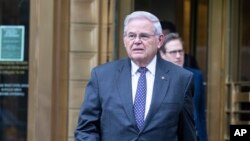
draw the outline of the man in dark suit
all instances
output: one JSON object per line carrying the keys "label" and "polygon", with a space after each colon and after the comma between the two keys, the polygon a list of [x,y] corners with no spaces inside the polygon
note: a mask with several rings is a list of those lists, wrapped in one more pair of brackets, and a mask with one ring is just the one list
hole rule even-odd
{"label": "man in dark suit", "polygon": [[177,65],[186,69],[192,72],[194,77],[194,95],[193,99],[194,107],[194,114],[195,124],[197,135],[198,141],[206,141],[208,140],[207,133],[206,125],[205,106],[206,102],[205,100],[205,96],[203,82],[203,76],[200,70],[196,68],[192,68],[184,65],[186,61],[184,57],[184,53],[182,40],[177,33],[170,33],[165,36],[165,40],[163,45],[160,49],[160,53],[162,58]]}
{"label": "man in dark suit", "polygon": [[142,11],[136,11],[127,16],[124,22],[124,44],[129,58],[127,58],[104,64],[94,68],[91,73],[91,77],[86,88],[84,101],[80,110],[78,123],[75,132],[75,140],[78,141],[196,141],[192,107],[192,84],[193,80],[192,73],[162,59],[157,53],[163,42],[163,36],[161,26],[158,18],[150,13]]}

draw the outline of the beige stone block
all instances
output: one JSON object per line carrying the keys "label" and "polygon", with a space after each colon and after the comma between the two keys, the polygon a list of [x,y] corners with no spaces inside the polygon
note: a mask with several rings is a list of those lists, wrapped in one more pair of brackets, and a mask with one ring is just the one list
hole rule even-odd
{"label": "beige stone block", "polygon": [[70,80],[88,80],[90,76],[91,69],[97,65],[98,60],[97,55],[98,57],[97,53],[87,53],[71,52],[70,55],[70,62],[69,67],[70,65],[69,72],[69,76]]}
{"label": "beige stone block", "polygon": [[98,34],[98,30],[97,25],[93,25],[79,24],[71,24],[70,33],[70,51],[79,51],[96,52],[98,49],[98,43],[99,39]]}
{"label": "beige stone block", "polygon": [[74,141],[74,137],[68,137],[68,141]]}
{"label": "beige stone block", "polygon": [[77,125],[79,113],[79,109],[69,109],[69,116],[68,121],[69,119],[68,124],[69,122],[68,127],[68,137],[74,137],[74,131]]}
{"label": "beige stone block", "polygon": [[99,8],[99,1],[101,0],[71,0],[71,10],[70,12],[71,22],[78,23],[97,23],[98,21]]}
{"label": "beige stone block", "polygon": [[84,97],[85,89],[87,82],[88,81],[72,81],[72,79],[69,83],[69,108],[80,108],[81,105],[83,101]]}

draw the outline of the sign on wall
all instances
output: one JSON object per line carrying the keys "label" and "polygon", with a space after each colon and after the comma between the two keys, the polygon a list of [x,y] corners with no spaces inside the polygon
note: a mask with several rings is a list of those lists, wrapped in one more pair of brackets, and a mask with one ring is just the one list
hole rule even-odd
{"label": "sign on wall", "polygon": [[24,53],[24,26],[0,26],[0,61],[23,61]]}

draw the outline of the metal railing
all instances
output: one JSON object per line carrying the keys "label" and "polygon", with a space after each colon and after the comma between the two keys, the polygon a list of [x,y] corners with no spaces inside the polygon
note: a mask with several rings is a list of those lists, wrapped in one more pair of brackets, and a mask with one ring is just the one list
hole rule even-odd
{"label": "metal railing", "polygon": [[246,82],[231,82],[227,83],[227,103],[226,108],[227,120],[227,124],[226,126],[227,132],[225,136],[225,140],[229,140],[229,129],[230,125],[250,125],[250,82],[248,81]]}

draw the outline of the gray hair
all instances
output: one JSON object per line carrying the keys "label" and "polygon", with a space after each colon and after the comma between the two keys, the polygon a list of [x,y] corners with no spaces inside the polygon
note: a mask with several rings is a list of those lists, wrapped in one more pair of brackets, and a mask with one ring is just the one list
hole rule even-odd
{"label": "gray hair", "polygon": [[154,15],[148,12],[144,11],[136,11],[132,13],[128,15],[127,15],[124,21],[124,35],[125,35],[127,30],[127,26],[129,22],[135,19],[138,19],[143,18],[148,20],[152,22],[154,26],[155,30],[155,34],[158,35],[162,34],[162,29],[159,19]]}

